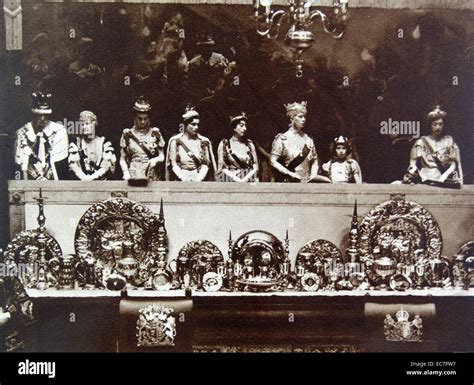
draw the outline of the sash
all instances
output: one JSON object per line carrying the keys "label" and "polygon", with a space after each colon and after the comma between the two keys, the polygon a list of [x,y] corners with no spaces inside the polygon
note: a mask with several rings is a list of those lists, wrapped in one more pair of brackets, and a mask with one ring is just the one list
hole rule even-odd
{"label": "sash", "polygon": [[150,160],[152,158],[156,155],[153,155],[151,151],[139,141],[139,140],[131,131],[129,134],[131,139],[135,142],[146,155]]}
{"label": "sash", "polygon": [[437,158],[436,153],[433,148],[430,144],[426,139],[427,138],[423,137],[421,139],[425,145],[430,151],[432,155],[432,157],[436,164],[439,170],[446,171],[449,166],[447,167],[443,166],[440,160]]}
{"label": "sash", "polygon": [[187,154],[192,160],[195,164],[197,169],[201,168],[202,162],[189,148],[185,143],[180,140],[182,139],[177,139],[177,145],[181,145]]}
{"label": "sash", "polygon": [[[290,171],[295,173],[295,169],[305,160],[311,150],[308,147],[305,142],[303,149],[299,155],[292,160],[290,162],[287,167],[281,159],[278,160],[279,163]],[[281,172],[276,171],[274,175],[277,182],[301,182],[285,174],[279,173]]]}
{"label": "sash", "polygon": [[306,144],[305,144],[303,149],[300,154],[291,161],[286,167],[289,171],[294,172],[295,172],[295,169],[305,160],[308,155],[310,151],[310,150]]}
{"label": "sash", "polygon": [[[241,169],[249,169],[250,167],[251,166],[247,164],[234,153],[230,147],[230,145],[229,140],[225,139],[224,139],[224,144],[227,152],[238,165]],[[247,142],[247,146],[248,148],[248,144]]]}

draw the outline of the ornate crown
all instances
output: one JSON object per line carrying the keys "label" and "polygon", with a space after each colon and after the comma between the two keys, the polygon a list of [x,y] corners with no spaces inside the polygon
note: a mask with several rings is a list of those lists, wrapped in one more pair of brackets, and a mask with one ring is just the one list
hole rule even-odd
{"label": "ornate crown", "polygon": [[307,101],[302,101],[301,103],[293,102],[295,103],[286,104],[284,105],[286,109],[287,113],[294,111],[300,111],[304,113],[306,113],[307,109],[306,107],[307,105]]}
{"label": "ornate crown", "polygon": [[447,116],[447,113],[444,111],[442,111],[440,106],[439,105],[435,105],[433,110],[428,113],[428,118],[433,119],[443,118]]}
{"label": "ornate crown", "polygon": [[48,103],[51,98],[51,94],[44,94],[41,92],[36,92],[32,94],[32,100],[33,104],[32,113],[39,114],[51,114],[52,110]]}
{"label": "ornate crown", "polygon": [[230,116],[230,123],[231,123],[235,121],[245,120],[246,121],[248,120],[245,112],[243,112],[235,116]]}
{"label": "ornate crown", "polygon": [[134,110],[138,112],[148,112],[151,110],[151,106],[147,99],[144,98],[144,96],[139,96],[136,101],[133,107]]}
{"label": "ornate crown", "polygon": [[153,303],[153,304],[139,310],[139,314],[143,315],[144,317],[147,321],[151,321],[155,319],[160,319],[158,320],[164,321],[169,317],[173,311],[173,309],[171,308],[166,307],[160,304]]}
{"label": "ornate crown", "polygon": [[184,114],[182,116],[183,120],[187,121],[188,120],[197,117],[199,117],[199,113],[195,110],[195,108],[190,105],[188,105],[185,110]]}
{"label": "ornate crown", "polygon": [[400,322],[405,322],[409,320],[409,313],[405,310],[402,307],[396,314],[397,321]]}
{"label": "ornate crown", "polygon": [[352,152],[352,147],[351,143],[348,138],[342,135],[339,136],[334,138],[330,148],[333,155],[334,157],[335,155],[335,151],[338,145],[344,145],[346,149],[346,156],[350,155]]}

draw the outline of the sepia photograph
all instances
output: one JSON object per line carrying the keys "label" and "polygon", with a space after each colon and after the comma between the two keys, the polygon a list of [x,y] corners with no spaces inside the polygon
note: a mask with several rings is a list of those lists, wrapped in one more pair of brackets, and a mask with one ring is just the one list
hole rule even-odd
{"label": "sepia photograph", "polygon": [[[465,353],[474,351],[474,131],[474,3],[469,0],[89,0],[4,0],[0,26],[0,260],[0,351],[34,353],[64,352],[91,353],[357,353]],[[435,375],[452,382],[457,368],[419,361],[403,368],[407,375]],[[18,374],[39,374],[32,362],[19,365]]]}

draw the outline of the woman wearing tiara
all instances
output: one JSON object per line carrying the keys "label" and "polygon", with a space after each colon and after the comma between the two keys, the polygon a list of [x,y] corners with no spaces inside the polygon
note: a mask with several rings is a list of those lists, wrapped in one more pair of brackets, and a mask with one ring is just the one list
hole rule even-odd
{"label": "woman wearing tiara", "polygon": [[178,134],[174,136],[169,140],[166,160],[166,180],[193,181],[199,182],[204,181],[215,180],[215,161],[210,140],[198,133],[200,121],[198,112],[193,107],[187,107],[183,116],[184,132]]}
{"label": "woman wearing tiara", "polygon": [[436,106],[428,115],[428,121],[431,131],[430,135],[423,136],[416,141],[411,151],[410,158],[410,163],[408,171],[404,178],[404,183],[423,183],[443,187],[450,187],[459,188],[463,182],[463,175],[459,149],[452,137],[443,133],[444,123],[444,119],[448,114],[441,110],[440,106]]}
{"label": "woman wearing tiara", "polygon": [[76,143],[72,142],[69,147],[69,166],[71,171],[76,179],[86,181],[111,179],[115,171],[116,158],[112,144],[103,137],[96,135],[97,117],[93,112],[87,111],[82,111],[79,116],[79,120],[82,130],[82,136],[77,138]]}
{"label": "woman wearing tiara", "polygon": [[273,141],[270,162],[272,166],[279,174],[278,181],[291,182],[330,182],[330,180],[322,176],[318,176],[318,157],[313,139],[308,136],[304,131],[307,110],[306,107],[307,102],[302,102],[285,105],[290,123],[289,129],[284,133],[278,134]]}
{"label": "woman wearing tiara", "polygon": [[151,107],[148,101],[141,96],[138,98],[133,107],[136,114],[133,127],[124,129],[120,142],[121,152],[121,158],[120,163],[123,173],[123,179],[128,180],[141,180],[146,179],[154,181],[161,180],[161,166],[164,160],[164,150],[165,142],[158,127],[151,127],[149,113]]}
{"label": "woman wearing tiara", "polygon": [[230,124],[233,131],[233,136],[229,139],[223,139],[218,146],[218,164],[217,179],[221,181],[240,182],[258,182],[258,161],[254,143],[246,137],[247,127],[247,118],[244,112],[241,114],[230,118]]}

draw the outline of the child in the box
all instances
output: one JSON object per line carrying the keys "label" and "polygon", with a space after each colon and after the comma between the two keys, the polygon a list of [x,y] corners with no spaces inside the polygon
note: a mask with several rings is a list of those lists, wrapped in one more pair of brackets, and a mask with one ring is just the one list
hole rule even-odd
{"label": "child in the box", "polygon": [[360,167],[357,161],[351,158],[352,148],[348,139],[344,136],[336,137],[331,145],[332,160],[323,164],[322,169],[323,173],[330,179],[332,183],[362,183],[362,175]]}

